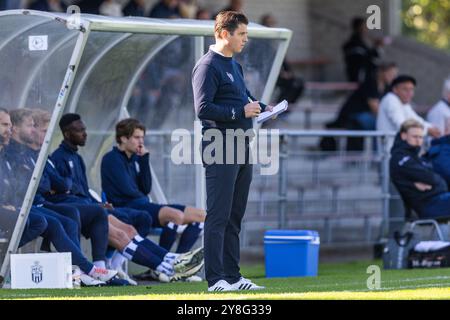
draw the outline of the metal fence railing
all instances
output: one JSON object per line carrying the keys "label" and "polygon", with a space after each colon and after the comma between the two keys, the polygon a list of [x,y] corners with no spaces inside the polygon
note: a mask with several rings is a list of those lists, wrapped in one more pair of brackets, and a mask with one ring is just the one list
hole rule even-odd
{"label": "metal fence railing", "polygon": [[[399,201],[399,197],[392,193],[389,177],[389,163],[390,153],[387,149],[388,139],[393,139],[395,134],[370,131],[312,131],[280,130],[277,134],[280,140],[279,159],[279,171],[273,176],[259,176],[259,165],[255,164],[255,172],[251,188],[243,230],[245,239],[250,239],[252,230],[259,232],[270,227],[281,228],[294,228],[304,226],[318,227],[322,232],[324,243],[358,241],[373,242],[377,239],[388,235],[390,223],[403,218],[390,215],[392,201]],[[147,135],[147,142],[151,150],[151,161],[165,195],[169,202],[179,202],[193,205],[196,199],[194,182],[196,173],[196,165],[176,165],[172,163],[171,152],[173,145],[170,131],[149,131]],[[319,140],[325,137],[337,139],[337,151],[321,151],[317,148]],[[360,138],[364,140],[362,151],[347,151],[345,141],[350,138]],[[359,228],[361,236],[355,237],[346,229]],[[244,240],[244,246],[250,242]]]}

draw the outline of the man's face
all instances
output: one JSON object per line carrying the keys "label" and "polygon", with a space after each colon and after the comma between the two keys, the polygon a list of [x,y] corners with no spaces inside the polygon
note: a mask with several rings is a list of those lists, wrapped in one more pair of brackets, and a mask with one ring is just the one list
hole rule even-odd
{"label": "man's face", "polygon": [[406,141],[410,146],[417,147],[421,147],[423,143],[424,137],[424,130],[420,128],[411,128],[405,133],[401,133],[401,136],[402,140]]}
{"label": "man's face", "polygon": [[10,118],[9,114],[2,112],[0,112],[0,145],[8,145],[11,137],[12,124]]}
{"label": "man's face", "polygon": [[72,122],[68,129],[65,133],[65,138],[71,143],[76,146],[85,146],[87,139],[86,125],[80,120],[79,120]]}
{"label": "man's face", "polygon": [[245,45],[248,41],[248,36],[247,25],[243,24],[239,24],[237,29],[232,33],[228,32],[229,31],[224,31],[225,38],[227,42],[227,45],[230,50],[233,54],[236,53],[240,53],[243,49]]}
{"label": "man's face", "polygon": [[122,145],[125,151],[126,151],[133,154],[137,153],[140,148],[144,145],[144,131],[140,129],[135,129],[132,136],[128,138],[124,137],[121,137]]}
{"label": "man's face", "polygon": [[398,84],[393,88],[393,92],[399,97],[403,104],[407,104],[411,102],[414,96],[415,90],[415,85],[411,82],[405,82]]}
{"label": "man's face", "polygon": [[26,117],[24,117],[21,123],[12,127],[13,136],[18,142],[29,145],[34,143],[35,139],[36,132],[35,130],[33,118],[30,116]]}

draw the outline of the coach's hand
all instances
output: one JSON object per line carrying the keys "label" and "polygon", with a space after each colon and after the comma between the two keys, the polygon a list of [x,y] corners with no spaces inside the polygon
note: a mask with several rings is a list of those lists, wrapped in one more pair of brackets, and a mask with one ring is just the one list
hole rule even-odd
{"label": "coach's hand", "polygon": [[255,102],[249,103],[244,107],[245,115],[246,118],[253,118],[259,116],[259,115],[261,112],[261,106],[260,106],[258,101],[253,101]]}

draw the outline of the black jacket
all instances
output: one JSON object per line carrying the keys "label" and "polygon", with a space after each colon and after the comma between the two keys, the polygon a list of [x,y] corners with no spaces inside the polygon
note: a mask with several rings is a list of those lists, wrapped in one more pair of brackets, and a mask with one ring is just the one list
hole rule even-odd
{"label": "black jacket", "polygon": [[[423,158],[419,157],[420,148],[412,147],[400,138],[398,134],[391,150],[390,169],[390,176],[392,181],[398,190],[406,204],[416,211],[420,216],[424,205],[435,196],[443,193],[448,192],[447,184],[441,176],[434,172],[430,163]],[[427,191],[421,191],[416,188],[414,183],[419,182],[432,186],[432,189]]]}
{"label": "black jacket", "polygon": [[378,51],[374,48],[369,47],[358,33],[354,33],[348,41],[342,47],[344,53],[347,77],[348,81],[355,82],[362,82],[366,79],[373,76],[377,67],[376,62],[379,57]]}

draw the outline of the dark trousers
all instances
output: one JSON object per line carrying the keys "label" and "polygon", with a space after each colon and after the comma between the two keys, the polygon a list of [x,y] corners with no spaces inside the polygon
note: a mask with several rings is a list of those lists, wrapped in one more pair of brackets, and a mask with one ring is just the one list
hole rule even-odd
{"label": "dark trousers", "polygon": [[28,218],[25,224],[24,230],[22,234],[21,239],[19,243],[19,248],[23,246],[40,236],[44,233],[48,226],[47,220],[38,212],[35,209],[31,208],[29,213]]}
{"label": "dark trousers", "polygon": [[230,283],[237,282],[241,277],[239,265],[240,255],[240,246],[239,235],[241,228],[241,224],[246,208],[250,184],[252,179],[252,164],[211,164],[206,166],[207,214],[204,229],[204,243],[205,275],[209,286],[214,285],[218,280],[224,279]]}
{"label": "dark trousers", "polygon": [[79,226],[77,222],[70,218],[68,218],[54,211],[41,207],[36,209],[44,216],[48,223],[48,227],[42,235],[44,239],[48,238],[58,252],[70,252],[72,257],[72,263],[79,266],[82,271],[86,273],[89,273],[93,267],[92,263],[88,261],[81,251],[79,243]]}
{"label": "dark trousers", "polygon": [[108,212],[114,216],[122,222],[133,226],[136,230],[140,236],[145,238],[150,232],[153,223],[152,218],[146,211],[133,209],[131,208],[121,207],[119,208],[114,208],[114,210],[108,210]]}
{"label": "dark trousers", "polygon": [[81,234],[88,239],[90,239],[92,248],[92,257],[93,261],[106,261],[106,253],[108,245],[108,212],[98,204],[88,204],[82,200],[78,202],[73,200],[76,197],[57,203],[77,208],[80,214],[81,230]]}
{"label": "dark trousers", "polygon": [[438,195],[434,197],[423,205],[420,211],[420,215],[419,215],[421,219],[429,219],[450,218],[450,192],[446,192]]}

